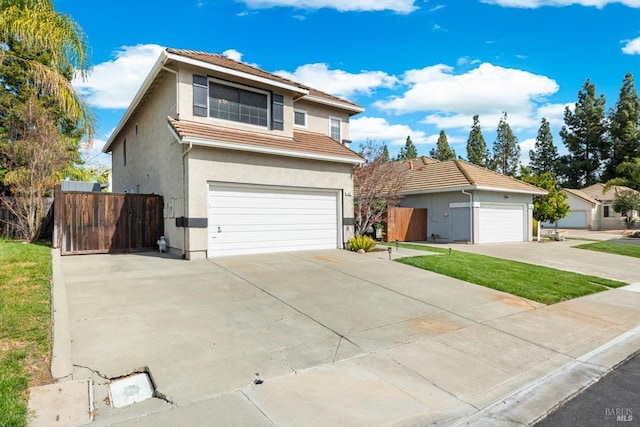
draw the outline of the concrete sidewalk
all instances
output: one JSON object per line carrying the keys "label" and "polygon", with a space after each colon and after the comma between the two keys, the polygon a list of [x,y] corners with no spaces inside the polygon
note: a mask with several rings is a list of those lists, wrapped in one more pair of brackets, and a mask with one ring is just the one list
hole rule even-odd
{"label": "concrete sidewalk", "polygon": [[[70,344],[69,363],[72,373],[63,379],[90,379],[94,381],[95,425],[139,426],[272,425],[282,426],[337,425],[525,425],[537,419],[640,348],[640,294],[632,289],[612,290],[546,307],[531,301],[389,261],[389,253],[379,252],[363,255],[335,250],[221,258],[213,261],[183,261],[149,255],[95,255],[64,258],[53,264],[66,291]],[[159,397],[123,408],[112,408],[105,400],[110,380],[145,368],[151,373]],[[392,257],[417,253],[393,249]]]}

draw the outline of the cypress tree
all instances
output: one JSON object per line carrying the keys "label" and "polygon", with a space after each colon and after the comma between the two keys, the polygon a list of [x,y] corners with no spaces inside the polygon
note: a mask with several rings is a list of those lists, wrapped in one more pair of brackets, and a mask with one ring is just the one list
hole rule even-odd
{"label": "cypress tree", "polygon": [[470,163],[483,167],[488,167],[488,150],[482,133],[478,115],[473,115],[473,123],[467,142],[467,158]]}
{"label": "cypress tree", "polygon": [[429,156],[437,160],[444,161],[449,160],[457,158],[456,157],[455,151],[451,149],[448,143],[448,139],[446,134],[444,130],[440,130],[439,137],[437,143],[437,149],[432,149]]}
{"label": "cypress tree", "polygon": [[540,127],[536,139],[534,150],[530,150],[529,155],[531,168],[536,175],[541,175],[546,172],[551,172],[553,176],[557,176],[557,165],[559,158],[557,147],[554,144],[549,123],[546,118],[542,118]]}
{"label": "cypress tree", "polygon": [[507,113],[504,112],[498,125],[496,139],[493,146],[493,156],[492,169],[502,174],[514,177],[518,169],[521,150],[517,142],[517,138],[513,133],[507,121]]}

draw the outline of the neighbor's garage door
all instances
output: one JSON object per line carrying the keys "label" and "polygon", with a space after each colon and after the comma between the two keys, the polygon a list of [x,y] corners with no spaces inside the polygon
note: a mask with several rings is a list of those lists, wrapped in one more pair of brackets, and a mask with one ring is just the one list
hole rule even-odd
{"label": "neighbor's garage door", "polygon": [[502,206],[480,207],[479,212],[479,243],[520,242],[524,241],[525,232],[524,227],[524,215],[522,205],[500,205]]}
{"label": "neighbor's garage door", "polygon": [[319,249],[337,248],[339,236],[338,221],[338,191],[309,190],[286,188],[265,188],[253,186],[230,186],[211,184],[209,188],[208,203],[208,256],[212,257],[229,255]]}
{"label": "neighbor's garage door", "polygon": [[[587,212],[583,210],[581,211],[569,211],[567,217],[558,220],[558,227],[567,228],[587,228],[588,225],[587,220]],[[555,224],[551,225],[555,227]]]}

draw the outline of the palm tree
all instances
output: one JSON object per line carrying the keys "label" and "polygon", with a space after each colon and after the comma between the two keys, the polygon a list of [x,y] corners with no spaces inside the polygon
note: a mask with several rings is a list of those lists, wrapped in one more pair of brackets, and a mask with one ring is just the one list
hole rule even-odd
{"label": "palm tree", "polygon": [[[78,123],[84,133],[90,141],[94,130],[94,119],[91,111],[72,85],[68,74],[85,79],[90,68],[86,38],[78,24],[69,16],[55,11],[51,0],[0,0],[0,62],[11,59],[22,63],[32,79],[33,83],[40,93],[49,95],[56,99],[60,109],[71,119]],[[12,43],[18,43],[27,51],[46,52],[51,61],[49,66],[35,60],[18,55],[11,49]]]}

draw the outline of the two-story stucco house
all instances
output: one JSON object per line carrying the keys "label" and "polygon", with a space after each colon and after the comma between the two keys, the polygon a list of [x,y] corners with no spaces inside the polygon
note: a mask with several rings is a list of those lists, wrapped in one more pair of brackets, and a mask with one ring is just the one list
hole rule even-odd
{"label": "two-story stucco house", "polygon": [[310,249],[341,248],[353,232],[353,166],[364,161],[349,148],[349,117],[364,111],[361,106],[220,55],[186,50],[165,49],[102,150],[112,153],[113,190],[119,192],[153,193],[164,196],[165,236],[170,250],[188,259],[240,254]]}

